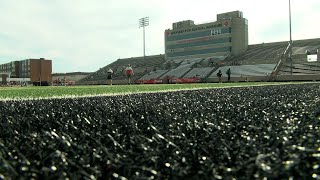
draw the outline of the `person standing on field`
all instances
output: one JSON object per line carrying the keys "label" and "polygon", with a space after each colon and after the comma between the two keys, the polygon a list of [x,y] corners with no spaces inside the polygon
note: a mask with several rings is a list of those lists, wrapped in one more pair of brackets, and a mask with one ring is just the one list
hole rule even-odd
{"label": "person standing on field", "polygon": [[228,77],[228,81],[230,81],[231,71],[231,69],[229,67],[227,71],[226,72],[226,73]]}
{"label": "person standing on field", "polygon": [[130,64],[129,63],[127,68],[126,66],[125,72],[128,79],[128,84],[131,84],[131,78],[134,74],[133,70]]}
{"label": "person standing on field", "polygon": [[219,83],[221,83],[221,81],[222,73],[220,69],[219,72],[216,74],[219,80]]}
{"label": "person standing on field", "polygon": [[109,85],[112,85],[112,80],[113,76],[112,78],[113,74],[113,71],[110,67],[107,72],[108,76],[107,74],[107,78],[109,81]]}

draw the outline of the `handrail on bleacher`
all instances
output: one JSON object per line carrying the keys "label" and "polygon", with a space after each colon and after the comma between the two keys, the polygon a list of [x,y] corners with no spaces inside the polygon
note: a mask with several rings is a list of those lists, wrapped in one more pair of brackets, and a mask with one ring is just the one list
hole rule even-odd
{"label": "handrail on bleacher", "polygon": [[288,41],[288,46],[287,47],[281,56],[279,61],[273,70],[271,74],[274,76],[276,75],[276,72],[280,65],[281,65],[283,57],[285,57],[287,54],[290,47],[291,49],[292,44],[289,42]]}
{"label": "handrail on bleacher", "polygon": [[288,45],[286,49],[282,55],[281,57],[282,59],[284,55],[285,56],[287,53],[290,47],[291,49],[292,45],[289,41],[288,44]]}

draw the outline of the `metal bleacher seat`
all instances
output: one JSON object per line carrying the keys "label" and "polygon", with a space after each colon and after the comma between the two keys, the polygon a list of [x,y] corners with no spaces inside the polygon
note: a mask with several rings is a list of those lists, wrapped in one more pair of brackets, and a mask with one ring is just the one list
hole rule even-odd
{"label": "metal bleacher seat", "polygon": [[[320,74],[320,63],[318,62],[306,62],[304,63],[296,63],[292,65],[292,71],[293,75],[310,74]],[[284,64],[280,69],[278,75],[287,75],[288,73],[291,74],[291,64],[287,63],[288,64]]]}
{"label": "metal bleacher seat", "polygon": [[168,62],[175,63],[177,66],[167,72],[161,76],[161,78],[168,77],[173,77],[180,78],[182,77],[191,70],[192,70],[192,68],[195,64],[199,63],[205,59],[202,58],[191,58],[187,59],[183,59],[171,60]]}
{"label": "metal bleacher seat", "polygon": [[119,59],[112,63],[104,67],[93,73],[86,78],[84,78],[79,82],[95,82],[104,81],[106,78],[108,69],[111,68],[114,72],[114,80],[120,80],[125,78],[123,74],[123,71],[125,67],[129,64],[133,67],[135,74],[133,77],[133,80],[139,78],[143,75],[144,75],[145,71],[148,70],[152,69],[156,67],[159,67],[165,62],[164,55],[160,54],[160,55],[149,56],[143,57],[138,57]]}
{"label": "metal bleacher seat", "polygon": [[138,79],[140,80],[145,80],[158,79],[165,73],[169,70],[155,70],[157,71],[153,71],[149,72],[141,77],[141,78]]}
{"label": "metal bleacher seat", "polygon": [[216,74],[220,69],[223,74],[223,76],[226,76],[226,72],[229,67],[231,70],[231,77],[235,77],[254,76],[267,76],[271,74],[276,65],[277,64],[258,64],[256,65],[247,65],[229,66],[224,66],[219,68],[210,75],[210,78],[216,78]]}
{"label": "metal bleacher seat", "polygon": [[181,64],[177,67],[168,71],[168,72],[161,76],[161,78],[163,78],[167,76],[172,77],[180,78],[181,77],[189,71],[190,71],[192,66],[195,63],[189,63],[191,64],[185,63],[187,64]]}
{"label": "metal bleacher seat", "polygon": [[211,73],[214,68],[215,67],[203,67],[201,68],[194,68],[188,72],[188,73],[183,76],[184,78],[188,78],[197,77],[204,78],[209,75],[210,71]]}

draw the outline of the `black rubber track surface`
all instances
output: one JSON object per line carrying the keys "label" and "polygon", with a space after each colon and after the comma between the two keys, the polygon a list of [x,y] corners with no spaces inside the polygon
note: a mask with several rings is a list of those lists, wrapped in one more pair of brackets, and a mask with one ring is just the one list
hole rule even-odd
{"label": "black rubber track surface", "polygon": [[234,178],[239,179],[287,179],[291,177],[295,179],[320,178],[320,84],[301,84],[299,85],[287,85],[233,88],[142,94],[106,97],[97,97],[70,99],[60,99],[25,101],[0,101],[0,179],[5,178],[16,179],[20,177],[42,179],[119,179],[230,179]]}

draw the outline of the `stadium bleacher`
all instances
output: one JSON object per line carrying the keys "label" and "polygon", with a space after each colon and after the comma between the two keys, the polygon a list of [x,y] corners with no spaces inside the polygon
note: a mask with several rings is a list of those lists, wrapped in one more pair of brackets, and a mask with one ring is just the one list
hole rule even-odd
{"label": "stadium bleacher", "polygon": [[168,71],[168,72],[161,76],[160,78],[170,77],[174,77],[179,78],[183,76],[185,74],[192,69],[191,67],[195,64],[194,62],[192,63],[187,63],[181,64],[177,67]]}
{"label": "stadium bleacher", "polygon": [[[124,68],[129,64],[131,64],[135,73],[133,80],[135,82],[153,79],[184,78],[189,78],[198,77],[208,82],[216,82],[216,74],[220,69],[226,77],[225,71],[229,68],[231,68],[231,77],[236,78],[249,77],[254,80],[254,77],[261,77],[256,80],[269,80],[268,75],[274,77],[291,75],[291,65],[287,57],[289,52],[288,49],[288,42],[276,42],[272,43],[266,43],[250,45],[245,53],[238,55],[207,57],[204,58],[174,59],[165,60],[165,55],[145,56],[145,60],[143,57],[139,57],[120,59],[112,63],[89,75],[80,81],[83,84],[105,84],[107,73],[109,66],[114,72],[115,85],[118,80],[120,84],[126,82],[123,73]],[[293,41],[292,47],[293,71],[293,75],[319,75],[320,69],[319,61],[314,63],[308,62],[307,59],[307,52],[314,52],[320,49],[320,38],[318,39],[310,39]]]}
{"label": "stadium bleacher", "polygon": [[134,71],[134,75],[132,79],[133,82],[137,79],[138,79],[147,73],[159,69],[161,69],[164,63],[165,63],[165,59],[163,54],[159,54],[161,55],[148,56],[144,57],[135,57],[131,58],[119,59],[116,61],[104,67],[82,79],[79,82],[79,84],[106,84],[107,74],[108,69],[111,68],[114,72],[114,77],[113,75],[114,83],[115,84],[117,84],[117,81],[121,82],[121,83],[126,81],[122,81],[127,78],[124,75],[124,71],[125,67],[129,64],[131,65]]}
{"label": "stadium bleacher", "polygon": [[283,64],[281,68],[279,69],[278,76],[285,75],[291,75],[291,70],[292,68],[292,74],[295,75],[302,75],[319,74],[320,76],[320,63],[318,62],[308,62],[304,63],[298,64],[293,64],[291,68],[291,64],[289,63],[287,63]]}
{"label": "stadium bleacher", "polygon": [[319,60],[315,62],[308,62],[308,53],[311,52],[317,52],[317,51],[320,47],[320,42],[318,38],[317,40],[313,41],[306,41],[296,42],[292,48],[292,62],[288,59],[279,66],[277,76],[297,76],[312,75],[319,76],[320,74],[320,62]]}
{"label": "stadium bleacher", "polygon": [[212,67],[203,67],[201,68],[194,68],[188,72],[188,73],[183,76],[185,78],[199,77],[203,79],[204,78],[206,78],[210,73],[211,75],[212,71],[216,68]]}
{"label": "stadium bleacher", "polygon": [[271,74],[276,65],[277,64],[258,64],[256,65],[244,65],[228,66],[224,66],[219,68],[210,75],[209,78],[217,78],[216,74],[217,74],[220,69],[223,74],[223,76],[227,76],[225,72],[226,72],[229,67],[231,70],[231,77],[239,77],[258,76],[267,76]]}
{"label": "stadium bleacher", "polygon": [[222,74],[222,81],[228,81],[226,72],[230,67],[231,73],[230,78],[231,76],[231,82],[250,81],[269,81],[272,73],[277,65],[278,64],[257,64],[255,65],[232,65],[222,66],[218,68],[207,78],[207,82],[219,82],[219,78],[217,76],[218,71],[221,70]]}
{"label": "stadium bleacher", "polygon": [[[281,56],[287,48],[288,42],[276,42],[274,43],[264,43],[260,44],[250,45],[249,46],[247,51],[241,55],[235,56],[230,56],[225,59],[225,62],[229,64],[241,64],[245,65],[252,64],[271,64],[276,63],[280,60]],[[310,50],[319,49],[320,47],[320,39],[309,39],[305,40],[298,40],[293,42],[293,47],[292,49],[293,55],[301,54],[305,54],[305,51],[309,49]]]}
{"label": "stadium bleacher", "polygon": [[142,80],[145,80],[158,79],[164,74],[169,71],[167,70],[155,70],[157,71],[152,71],[146,74],[140,78],[138,79]]}

